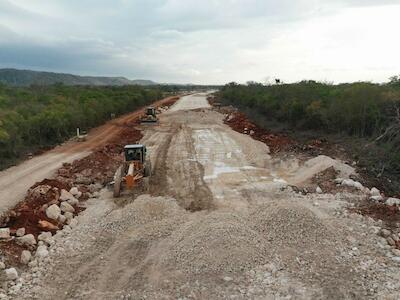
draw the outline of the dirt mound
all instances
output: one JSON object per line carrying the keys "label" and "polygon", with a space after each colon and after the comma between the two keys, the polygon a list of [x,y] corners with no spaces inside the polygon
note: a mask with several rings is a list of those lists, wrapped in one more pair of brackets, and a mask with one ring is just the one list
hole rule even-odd
{"label": "dirt mound", "polygon": [[35,183],[30,189],[31,190],[37,187],[38,186],[42,186],[47,185],[60,190],[60,191],[63,189],[69,191],[71,187],[67,182],[62,181],[54,179],[45,179],[40,182]]}
{"label": "dirt mound", "polygon": [[282,202],[274,202],[258,206],[250,215],[249,221],[252,225],[252,228],[257,231],[276,246],[280,246],[295,247],[302,250],[306,249],[312,249],[328,243],[334,236],[333,232],[311,211],[301,206],[294,203]]}
{"label": "dirt mound", "polygon": [[134,227],[159,221],[170,217],[181,216],[186,213],[184,209],[179,206],[175,199],[163,197],[152,197],[146,194],[138,196],[133,202],[133,197],[130,203],[120,209],[112,211],[103,221],[104,227],[109,227],[108,224],[112,224],[112,226],[116,226],[120,229],[124,229],[134,225]]}
{"label": "dirt mound", "polygon": [[245,220],[237,215],[229,213],[213,212],[200,219],[186,223],[177,230],[166,240],[156,247],[158,247],[163,250],[158,259],[160,265],[168,270],[175,271],[183,271],[187,276],[234,272],[248,269],[263,262],[267,259],[266,255],[268,244],[260,235],[245,224]]}
{"label": "dirt mound", "polygon": [[[47,217],[45,212],[46,208],[52,204],[59,204],[59,200],[61,192],[61,189],[69,190],[70,186],[66,183],[58,180],[50,179],[46,179],[34,184],[29,190],[25,200],[19,203],[13,210],[9,212],[6,218],[6,227],[9,227],[13,234],[18,228],[25,228],[26,234],[32,234],[35,236],[39,235],[42,231],[48,231],[39,225],[39,221],[46,221],[58,227],[62,227],[62,224],[54,220]],[[75,205],[74,205],[75,213],[78,213],[84,209]],[[55,233],[55,230],[47,230],[54,233]]]}
{"label": "dirt mound", "polygon": [[244,113],[238,112],[234,112],[229,114],[227,118],[223,121],[227,124],[234,130],[238,132],[251,135],[254,139],[258,140],[267,144],[270,149],[272,153],[276,153],[285,150],[289,149],[294,143],[287,135],[273,133],[262,128],[251,122]]}
{"label": "dirt mound", "polygon": [[332,167],[329,168],[315,175],[311,180],[311,181],[314,185],[319,186],[322,190],[323,192],[328,193],[335,193],[341,190],[340,189],[340,188],[335,181],[338,175],[338,172]]}
{"label": "dirt mound", "polygon": [[348,178],[352,175],[356,175],[355,169],[352,167],[340,161],[324,155],[320,155],[310,159],[305,162],[304,165],[299,168],[294,175],[290,180],[291,183],[295,185],[306,182],[312,179],[315,175],[325,171],[330,168],[333,168],[341,178]]}
{"label": "dirt mound", "polygon": [[112,181],[115,171],[123,161],[123,156],[121,155],[126,144],[136,144],[142,137],[141,131],[131,127],[133,126],[131,122],[122,125],[126,127],[117,136],[113,138],[111,142],[82,159],[77,160],[70,164],[64,164],[63,167],[58,170],[58,174],[59,178],[63,178],[66,180],[70,180],[77,185],[81,184],[86,185],[93,183],[99,183],[104,185]]}
{"label": "dirt mound", "polygon": [[[275,259],[281,262],[285,269],[287,268],[294,277],[311,285],[323,286],[323,298],[348,299],[349,291],[353,291],[357,294],[360,287],[353,278],[363,275],[352,272],[350,261],[343,253],[348,246],[340,238],[341,227],[330,228],[326,219],[323,220],[311,210],[299,204],[284,201],[266,204],[255,208],[248,219],[252,224],[252,228],[260,233],[270,242],[271,246],[268,250],[275,255]],[[338,290],[340,286],[343,290]]]}

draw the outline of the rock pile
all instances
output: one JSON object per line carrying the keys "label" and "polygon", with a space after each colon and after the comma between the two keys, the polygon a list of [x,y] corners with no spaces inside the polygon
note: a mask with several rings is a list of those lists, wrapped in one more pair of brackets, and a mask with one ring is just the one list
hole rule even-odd
{"label": "rock pile", "polygon": [[287,135],[281,134],[275,134],[268,131],[259,127],[250,121],[246,116],[246,115],[238,111],[234,111],[227,115],[224,121],[227,124],[234,130],[241,133],[251,135],[254,139],[258,140],[267,144],[270,149],[272,153],[276,153],[285,150],[289,149],[295,143]]}
{"label": "rock pile", "polygon": [[246,225],[245,219],[237,215],[230,213],[212,212],[204,218],[187,223],[172,234],[162,246],[163,250],[158,257],[158,263],[164,268],[171,270],[181,270],[190,276],[197,274],[211,274],[217,272],[235,272],[241,270],[250,268],[260,263],[268,260],[267,250],[270,246],[268,242],[265,238],[250,227]]}

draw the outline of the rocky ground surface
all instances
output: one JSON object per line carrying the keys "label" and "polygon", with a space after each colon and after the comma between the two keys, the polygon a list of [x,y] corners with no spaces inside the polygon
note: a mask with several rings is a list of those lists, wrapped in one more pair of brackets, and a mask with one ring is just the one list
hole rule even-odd
{"label": "rocky ground surface", "polygon": [[[397,299],[400,292],[400,200],[385,195],[375,188],[362,185],[353,166],[327,156],[312,156],[285,152],[294,144],[290,139],[262,131],[234,110],[210,108],[204,93],[183,98],[168,111],[162,114],[159,125],[140,126],[128,132],[147,146],[154,171],[149,182],[113,200],[111,189],[103,188],[119,159],[117,145],[100,151],[107,169],[95,167],[98,156],[63,167],[54,180],[42,182],[29,191],[34,203],[40,203],[30,226],[19,217],[33,206],[16,208],[0,231],[3,255],[0,299],[278,299]],[[46,221],[38,228],[37,221]]]}

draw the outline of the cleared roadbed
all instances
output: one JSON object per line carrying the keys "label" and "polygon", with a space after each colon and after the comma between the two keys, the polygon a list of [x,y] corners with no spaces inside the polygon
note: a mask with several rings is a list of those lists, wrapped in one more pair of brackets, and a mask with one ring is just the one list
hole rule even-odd
{"label": "cleared roadbed", "polygon": [[[117,201],[113,199],[111,191],[104,189],[85,202],[85,210],[75,217],[76,223],[59,231],[43,242],[48,254],[43,257],[36,252],[26,267],[18,267],[19,277],[8,285],[7,294],[16,298],[67,299],[178,299],[315,299],[354,299],[395,298],[400,288],[396,247],[388,245],[385,224],[380,220],[362,216],[350,210],[358,202],[370,197],[376,191],[350,181],[349,176],[356,176],[352,167],[328,157],[319,156],[304,160],[297,157],[276,157],[265,143],[252,137],[257,131],[236,132],[227,124],[231,111],[216,110],[209,106],[204,93],[181,98],[172,108],[161,114],[159,124],[155,126],[139,126],[142,143],[146,145],[153,165],[153,173],[147,188],[139,188],[132,193],[126,193]],[[322,173],[326,182],[334,183],[335,189],[315,186]],[[315,190],[304,193],[306,187]],[[389,235],[398,234],[394,229]]]}

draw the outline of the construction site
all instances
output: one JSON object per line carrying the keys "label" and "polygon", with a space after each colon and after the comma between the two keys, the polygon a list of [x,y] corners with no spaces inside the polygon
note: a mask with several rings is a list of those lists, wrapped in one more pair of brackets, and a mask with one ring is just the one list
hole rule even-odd
{"label": "construction site", "polygon": [[215,103],[212,92],[201,92],[165,98],[141,109],[112,120],[100,127],[92,129],[83,141],[71,140],[47,152],[0,172],[1,226],[0,230],[1,274],[0,299],[400,299],[400,199],[388,194],[359,173],[356,163],[333,153],[323,141],[315,140],[302,144],[287,135],[260,128],[236,108]]}

